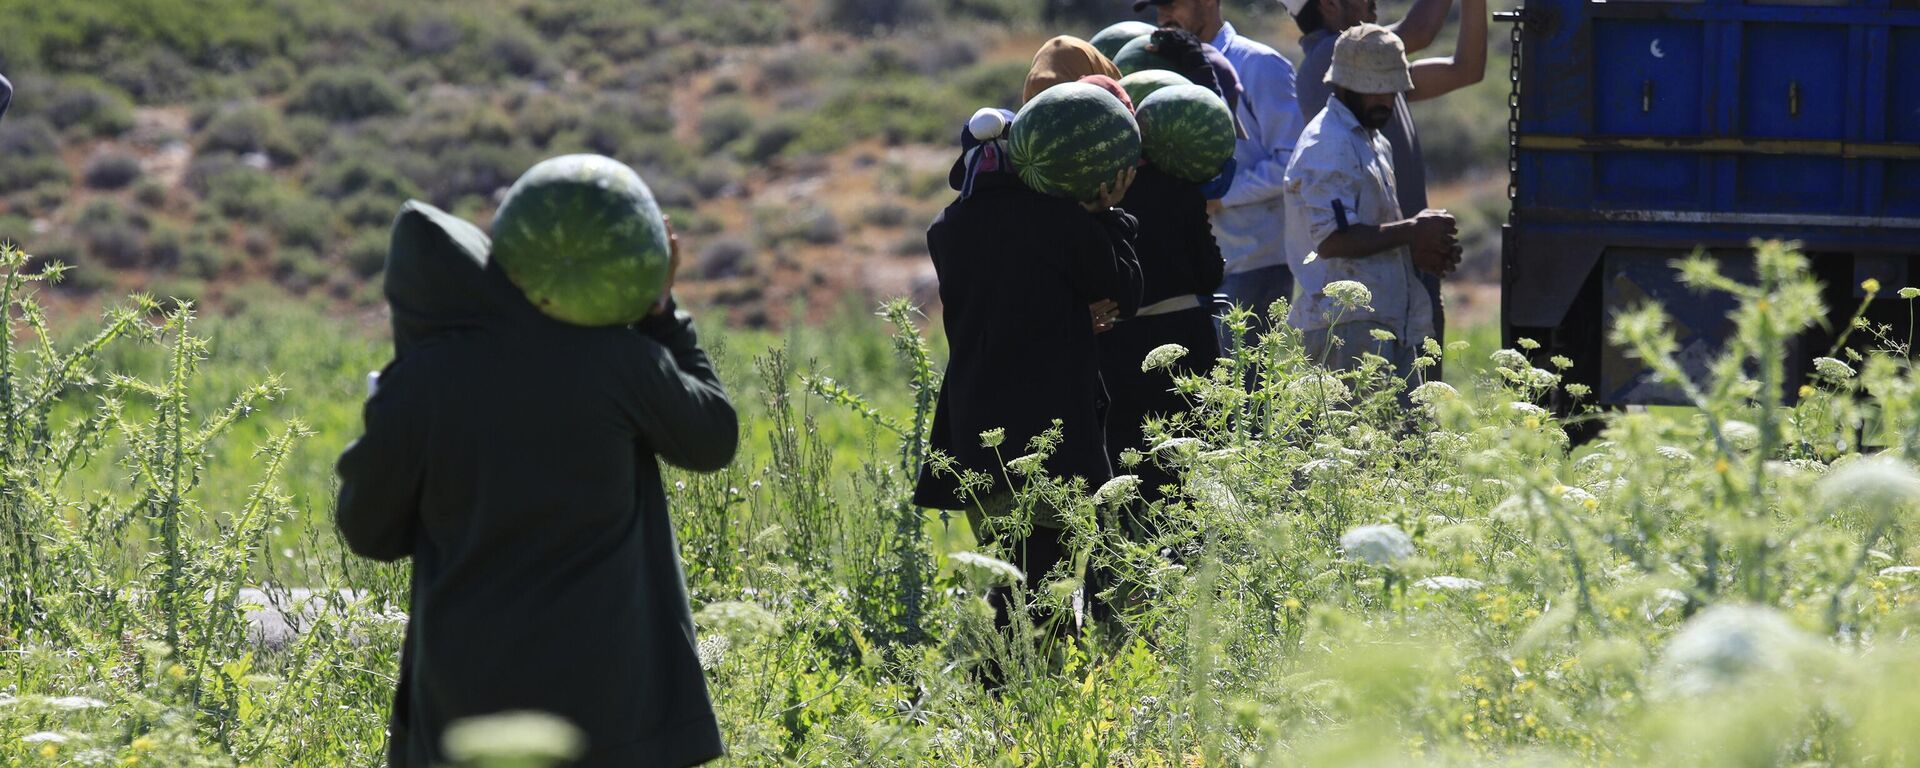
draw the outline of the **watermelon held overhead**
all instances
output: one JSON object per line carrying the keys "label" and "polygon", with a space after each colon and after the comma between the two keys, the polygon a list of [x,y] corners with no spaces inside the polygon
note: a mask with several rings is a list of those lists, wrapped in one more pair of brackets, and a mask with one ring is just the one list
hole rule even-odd
{"label": "watermelon held overhead", "polygon": [[1110,60],[1115,58],[1123,46],[1134,39],[1149,35],[1156,29],[1153,25],[1138,21],[1129,20],[1114,24],[1102,30],[1088,40],[1091,45]]}
{"label": "watermelon held overhead", "polygon": [[1152,93],[1137,106],[1136,113],[1142,136],[1143,153],[1150,163],[1174,176],[1197,183],[1214,178],[1234,151],[1236,139],[1232,116],[1223,100],[1209,89],[1196,85],[1189,84],[1164,87]]}
{"label": "watermelon held overhead", "polygon": [[1166,70],[1145,70],[1125,76],[1119,81],[1119,85],[1128,93],[1130,99],[1136,107],[1155,91],[1168,86],[1192,84],[1187,78],[1177,73]]}
{"label": "watermelon held overhead", "polygon": [[1122,170],[1135,166],[1141,155],[1141,132],[1122,102],[1102,87],[1073,81],[1056,85],[1035,96],[1017,114],[1011,130],[1009,150],[1015,168],[1024,183],[1034,190],[1087,202],[1097,198],[1100,186],[1111,183]]}
{"label": "watermelon held overhead", "polygon": [[1123,76],[1130,75],[1140,71],[1155,70],[1177,71],[1177,67],[1168,59],[1146,49],[1151,42],[1151,35],[1138,37],[1126,43],[1111,59]]}
{"label": "watermelon held overhead", "polygon": [[532,167],[510,188],[492,222],[493,258],[533,305],[552,318],[582,326],[622,325],[643,319],[662,295],[670,268],[669,242],[663,215],[650,189],[632,168],[605,156],[583,154],[554,157]]}

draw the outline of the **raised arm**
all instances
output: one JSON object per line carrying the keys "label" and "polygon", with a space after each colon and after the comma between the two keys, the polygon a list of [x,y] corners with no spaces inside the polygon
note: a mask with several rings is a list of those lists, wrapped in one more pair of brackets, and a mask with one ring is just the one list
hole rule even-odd
{"label": "raised arm", "polygon": [[1485,76],[1488,42],[1488,17],[1485,0],[1461,0],[1461,22],[1453,55],[1449,57],[1424,59],[1413,63],[1409,69],[1415,89],[1405,95],[1408,101],[1419,101],[1435,98],[1480,82]]}
{"label": "raised arm", "polygon": [[635,326],[633,342],[627,345],[621,371],[626,410],[642,439],[662,460],[689,470],[708,472],[722,469],[731,462],[738,445],[738,417],[708,357],[700,348],[690,315],[671,307]]}
{"label": "raised arm", "polygon": [[426,403],[411,398],[412,384],[404,365],[396,364],[383,371],[378,390],[363,408],[364,433],[345,449],[336,466],[340,484],[335,513],[336,525],[352,552],[381,561],[394,561],[412,553],[423,477],[426,431],[424,424]]}
{"label": "raised arm", "polygon": [[1401,38],[1408,54],[1424,50],[1436,40],[1445,22],[1453,0],[1416,0],[1405,17],[1387,28]]}

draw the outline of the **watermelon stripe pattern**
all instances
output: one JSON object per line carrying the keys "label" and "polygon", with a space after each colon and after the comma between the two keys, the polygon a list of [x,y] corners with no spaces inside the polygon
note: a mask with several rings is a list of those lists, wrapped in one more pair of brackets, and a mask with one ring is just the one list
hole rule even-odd
{"label": "watermelon stripe pattern", "polygon": [[1157,90],[1137,105],[1136,113],[1143,140],[1143,151],[1149,162],[1164,171],[1179,178],[1198,183],[1214,178],[1234,151],[1236,137],[1231,114],[1223,100],[1209,89],[1196,84],[1170,86]]}
{"label": "watermelon stripe pattern", "polygon": [[1192,84],[1187,78],[1177,73],[1166,70],[1144,70],[1123,77],[1118,83],[1128,94],[1131,101],[1137,107],[1144,102],[1146,98],[1159,89],[1175,85]]}
{"label": "watermelon stripe pattern", "polygon": [[494,218],[492,254],[508,277],[537,309],[551,317],[574,325],[601,326],[629,324],[645,317],[660,297],[670,271],[670,250],[664,218],[649,188],[635,171],[618,161],[599,155],[567,155],[543,161],[524,174],[510,189]]}
{"label": "watermelon stripe pattern", "polygon": [[1036,191],[1088,202],[1096,198],[1101,185],[1111,183],[1122,170],[1136,165],[1141,155],[1141,132],[1120,100],[1099,86],[1075,82],[1056,85],[1039,94],[1021,109],[1013,122],[1008,151],[1021,180]]}
{"label": "watermelon stripe pattern", "polygon": [[1114,59],[1122,48],[1133,39],[1149,35],[1156,29],[1153,25],[1138,21],[1124,21],[1112,25],[1102,30],[1088,40],[1091,45],[1110,60]]}
{"label": "watermelon stripe pattern", "polygon": [[1147,47],[1151,42],[1151,36],[1142,36],[1129,41],[1111,60],[1124,77],[1141,71],[1156,70],[1178,71],[1172,62],[1156,53],[1148,51]]}

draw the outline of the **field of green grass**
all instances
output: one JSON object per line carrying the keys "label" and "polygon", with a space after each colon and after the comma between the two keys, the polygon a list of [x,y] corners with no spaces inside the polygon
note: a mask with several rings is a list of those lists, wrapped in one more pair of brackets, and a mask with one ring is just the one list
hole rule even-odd
{"label": "field of green grass", "polygon": [[[900,306],[886,319],[851,310],[826,328],[787,337],[714,333],[730,387],[747,412],[742,459],[720,474],[668,476],[709,679],[734,765],[1196,766],[1317,764],[1905,765],[1920,753],[1916,735],[1920,569],[1914,568],[1920,394],[1903,349],[1820,362],[1820,380],[1791,407],[1777,393],[1779,341],[1823,312],[1798,255],[1763,248],[1760,286],[1737,286],[1698,266],[1688,272],[1702,289],[1738,292],[1741,336],[1691,409],[1612,415],[1602,441],[1570,453],[1556,418],[1532,405],[1558,384],[1557,362],[1463,340],[1448,354],[1450,385],[1420,386],[1410,415],[1372,371],[1336,376],[1310,367],[1292,334],[1271,337],[1180,386],[1198,406],[1190,418],[1160,425],[1154,459],[1182,468],[1180,492],[1149,509],[1162,533],[1146,543],[1115,534],[1101,523],[1138,492],[1123,479],[1096,489],[1035,475],[1021,501],[1069,510],[1074,565],[1016,590],[1031,605],[1065,606],[1089,564],[1115,568],[1128,606],[1116,626],[1090,626],[1069,643],[1044,630],[999,636],[976,596],[1009,578],[993,550],[977,551],[962,523],[906,505],[916,401],[907,384],[939,362]],[[12,329],[0,350],[6,624],[0,636],[0,760],[10,765],[339,766],[377,763],[406,603],[406,569],[346,557],[330,531],[329,461],[356,429],[364,372],[385,358],[380,332],[295,305],[196,319],[148,305],[90,323],[42,327],[22,257],[7,252],[5,294]],[[261,583],[359,590],[317,611],[298,641],[269,651],[249,643],[236,590]],[[1662,317],[1644,312],[1620,321],[1617,341],[1663,370],[1675,370]],[[857,414],[818,374],[867,399],[873,413]],[[1010,673],[997,695],[975,680],[989,662]],[[1267,372],[1252,393],[1234,384],[1256,364]],[[474,754],[468,765],[544,765]]]}

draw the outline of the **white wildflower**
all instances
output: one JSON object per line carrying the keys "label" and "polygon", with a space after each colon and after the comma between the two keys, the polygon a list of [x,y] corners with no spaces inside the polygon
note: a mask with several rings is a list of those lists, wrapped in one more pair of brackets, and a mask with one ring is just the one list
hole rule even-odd
{"label": "white wildflower", "polygon": [[1409,394],[1409,399],[1418,404],[1429,405],[1458,399],[1460,395],[1457,389],[1446,383],[1439,381],[1430,381],[1415,387]]}
{"label": "white wildflower", "polygon": [[1093,495],[1093,500],[1096,504],[1107,505],[1122,503],[1133,497],[1141,481],[1138,475],[1130,474],[1124,474],[1115,477],[1102,484]]}
{"label": "white wildflower", "polygon": [[779,618],[758,604],[741,601],[721,601],[706,605],[694,617],[695,625],[704,633],[710,633],[744,641],[779,632],[783,623]]}
{"label": "white wildflower", "polygon": [[460,719],[449,725],[443,739],[443,747],[449,759],[462,763],[491,763],[497,761],[515,761],[538,764],[548,761],[571,761],[581,756],[585,749],[585,736],[579,728],[563,718],[542,712],[512,711]]}
{"label": "white wildflower", "polygon": [[85,696],[60,696],[46,699],[44,703],[46,707],[57,710],[72,711],[102,708],[107,706],[106,702]]}
{"label": "white wildflower", "polygon": [[1567,486],[1558,488],[1560,498],[1573,504],[1591,509],[1598,504],[1597,498],[1590,492],[1580,487]]}
{"label": "white wildflower", "polygon": [[1912,299],[1920,297],[1920,288],[1908,287],[1903,287],[1898,292],[1899,298],[1906,299]]}
{"label": "white wildflower", "polygon": [[1436,591],[1467,591],[1480,589],[1485,586],[1484,582],[1469,578],[1447,575],[1426,577],[1414,583],[1416,587]]}
{"label": "white wildflower", "polygon": [[1158,346],[1148,353],[1141,364],[1141,371],[1146,372],[1157,369],[1170,367],[1188,354],[1188,349],[1182,345],[1170,343]]}
{"label": "white wildflower", "polygon": [[1204,446],[1198,438],[1186,437],[1168,438],[1150,449],[1153,454],[1174,453],[1180,453],[1190,449],[1196,449]]}
{"label": "white wildflower", "polygon": [[1543,419],[1548,418],[1549,412],[1544,408],[1532,403],[1515,401],[1508,404],[1508,408],[1517,415],[1522,416],[1531,416]]}
{"label": "white wildflower", "polygon": [[1037,453],[1022,456],[1007,462],[1007,468],[1017,474],[1028,476],[1040,473],[1043,468],[1043,456]]}
{"label": "white wildflower", "polygon": [[696,647],[696,654],[700,665],[703,670],[711,671],[719,666],[724,660],[726,653],[731,647],[731,641],[724,635],[715,635],[701,638]]}
{"label": "white wildflower", "polygon": [[1666,692],[1688,695],[1710,692],[1750,679],[1757,674],[1777,674],[1790,670],[1798,656],[1814,642],[1777,610],[1766,607],[1722,604],[1711,607],[1691,618],[1667,644],[1656,679],[1665,681]]}
{"label": "white wildflower", "polygon": [[1303,463],[1300,467],[1300,471],[1311,477],[1320,477],[1332,474],[1347,466],[1347,462],[1337,458],[1328,457],[1315,459]]}
{"label": "white wildflower", "polygon": [[1511,349],[1500,349],[1491,354],[1490,358],[1496,367],[1517,370],[1524,370],[1530,367],[1527,358],[1521,352]]}
{"label": "white wildflower", "polygon": [[1834,379],[1843,379],[1852,378],[1856,373],[1855,369],[1846,363],[1838,359],[1830,357],[1820,357],[1813,361],[1814,369],[1821,375]]}
{"label": "white wildflower", "polygon": [[1816,485],[1816,491],[1821,502],[1827,505],[1858,505],[1876,507],[1904,507],[1920,499],[1920,477],[1911,465],[1899,458],[1883,454],[1851,461],[1823,476]]}
{"label": "white wildflower", "polygon": [[1375,341],[1382,342],[1392,342],[1397,340],[1397,336],[1389,330],[1378,328],[1369,329],[1369,334]]}
{"label": "white wildflower", "polygon": [[40,744],[44,743],[55,744],[63,744],[69,741],[70,737],[62,733],[47,731],[42,731],[21,736],[22,741],[29,744]]}
{"label": "white wildflower", "polygon": [[1347,309],[1370,306],[1372,299],[1371,291],[1367,286],[1359,282],[1350,280],[1339,280],[1327,284],[1323,290],[1324,294],[1334,300]]}
{"label": "white wildflower", "polygon": [[1557,368],[1564,369],[1568,369],[1574,367],[1574,363],[1570,358],[1563,356],[1557,355],[1550,358],[1549,362]]}
{"label": "white wildflower", "polygon": [[1758,446],[1759,440],[1759,429],[1754,425],[1745,421],[1729,420],[1722,425],[1722,433],[1733,447],[1739,450],[1752,450]]}
{"label": "white wildflower", "polygon": [[1340,539],[1341,550],[1348,558],[1376,566],[1389,567],[1412,556],[1414,549],[1410,537],[1394,524],[1360,526],[1347,531]]}
{"label": "white wildflower", "polygon": [[1003,444],[1006,432],[1004,428],[996,428],[983,431],[979,435],[982,448],[995,448]]}
{"label": "white wildflower", "polygon": [[948,559],[957,568],[968,572],[994,586],[1009,585],[1025,581],[1025,575],[1018,567],[1005,561],[972,551],[961,551],[948,554]]}
{"label": "white wildflower", "polygon": [[1313,373],[1287,383],[1287,393],[1296,400],[1311,402],[1347,400],[1352,394],[1346,384],[1337,377],[1328,373]]}
{"label": "white wildflower", "polygon": [[1687,450],[1674,446],[1663,446],[1656,447],[1655,452],[1664,459],[1674,464],[1689,464],[1695,461],[1694,455]]}
{"label": "white wildflower", "polygon": [[1920,576],[1920,566],[1904,565],[1886,567],[1877,572],[1879,576]]}
{"label": "white wildflower", "polygon": [[1543,517],[1546,511],[1536,496],[1528,492],[1510,496],[1499,503],[1491,510],[1491,516],[1498,520],[1509,523],[1521,523],[1534,518]]}

